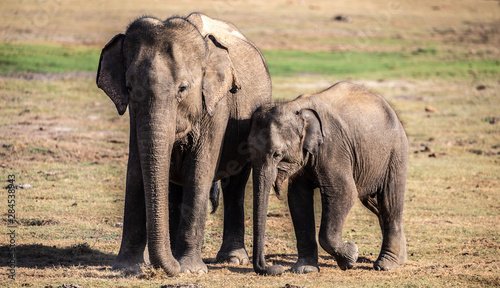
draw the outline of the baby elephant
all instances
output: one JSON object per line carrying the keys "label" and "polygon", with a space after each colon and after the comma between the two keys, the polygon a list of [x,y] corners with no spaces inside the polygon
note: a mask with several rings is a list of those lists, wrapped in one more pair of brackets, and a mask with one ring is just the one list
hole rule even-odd
{"label": "baby elephant", "polygon": [[280,265],[266,266],[264,251],[265,230],[269,193],[273,185],[278,196],[283,182],[289,178],[288,191],[288,201],[297,240],[298,260],[290,269],[296,273],[318,272],[318,249],[315,234],[315,225],[313,203],[313,192],[315,188],[320,188],[322,208],[319,242],[322,248],[335,257],[339,267],[343,270],[352,268],[359,256],[356,244],[342,241],[342,231],[346,217],[357,196],[369,210],[377,215],[383,235],[382,251],[374,264],[375,270],[393,270],[406,261],[406,241],[403,231],[402,222],[408,153],[408,142],[404,129],[395,112],[383,98],[369,92],[360,86],[346,82],[340,82],[317,94],[305,94],[290,102],[264,105],[253,114],[249,143],[253,170],[254,204],[254,233],[253,260],[254,270],[260,274],[282,274],[285,269]]}

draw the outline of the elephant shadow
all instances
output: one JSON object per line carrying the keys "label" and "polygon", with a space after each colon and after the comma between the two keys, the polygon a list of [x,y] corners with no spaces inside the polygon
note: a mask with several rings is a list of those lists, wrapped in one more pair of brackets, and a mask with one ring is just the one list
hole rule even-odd
{"label": "elephant shadow", "polygon": [[[221,265],[216,262],[215,258],[207,258],[203,260],[208,266],[210,270],[219,270],[226,269],[234,273],[244,274],[255,273],[250,261],[249,266],[233,266]],[[266,263],[274,265],[281,265],[286,267],[290,267],[296,262],[298,257],[297,254],[270,254],[266,256]],[[334,256],[320,255],[319,258],[323,260],[319,267],[338,268]],[[363,256],[359,256],[357,263],[373,264],[374,260],[370,259],[369,257]],[[374,268],[358,265],[353,268],[355,269],[366,270],[372,270]]]}
{"label": "elephant shadow", "polygon": [[0,246],[0,255],[5,255],[5,259],[10,259],[14,253],[15,253],[16,263],[16,267],[43,269],[56,266],[68,267],[81,265],[82,266],[111,266],[116,255],[114,254],[107,254],[95,249],[86,243],[75,245],[68,247],[61,248],[54,246],[48,246],[40,244],[21,245],[15,246],[15,252],[12,251],[10,250],[10,246],[6,245]]}
{"label": "elephant shadow", "polygon": [[[321,255],[318,257],[328,263],[323,263],[319,266],[322,267],[337,267],[338,269],[338,265],[334,264],[336,259],[332,256]],[[356,262],[356,263],[361,264],[359,263],[369,264],[373,264],[374,262],[375,261],[370,258],[365,256],[359,256]],[[353,268],[355,269],[366,270],[373,270],[373,268],[372,267],[368,267],[357,265]]]}

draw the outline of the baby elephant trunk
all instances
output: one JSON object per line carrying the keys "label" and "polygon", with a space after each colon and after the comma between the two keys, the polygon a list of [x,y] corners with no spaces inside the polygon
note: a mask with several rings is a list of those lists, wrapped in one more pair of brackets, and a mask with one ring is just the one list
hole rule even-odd
{"label": "baby elephant trunk", "polygon": [[254,225],[253,232],[254,236],[253,241],[254,241],[253,252],[253,264],[255,272],[262,275],[277,275],[281,274],[285,271],[284,267],[279,265],[271,266],[267,266],[264,253],[266,222],[268,207],[268,202],[271,188],[277,177],[276,169],[272,169],[272,167],[266,167],[262,168],[258,167],[254,167],[253,172],[254,193],[253,198],[253,215]]}

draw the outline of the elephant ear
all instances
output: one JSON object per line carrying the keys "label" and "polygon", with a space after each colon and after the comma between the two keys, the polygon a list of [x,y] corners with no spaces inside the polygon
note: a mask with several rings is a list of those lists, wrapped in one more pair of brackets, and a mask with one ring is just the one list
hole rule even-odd
{"label": "elephant ear", "polygon": [[205,38],[207,43],[207,57],[204,76],[202,86],[203,92],[203,96],[207,111],[210,116],[214,116],[214,111],[217,104],[228,92],[235,93],[241,88],[232,62],[230,58],[226,47],[219,43],[215,37],[211,35],[207,35]]}
{"label": "elephant ear", "polygon": [[124,57],[122,51],[122,46],[124,34],[118,34],[109,41],[102,50],[96,80],[97,86],[103,90],[111,99],[114,103],[120,115],[123,115],[127,107],[129,99],[125,77],[125,68]]}
{"label": "elephant ear", "polygon": [[324,142],[324,134],[322,128],[322,123],[320,118],[316,111],[309,109],[304,109],[299,112],[304,122],[303,133],[303,149],[316,156],[319,150],[319,146]]}

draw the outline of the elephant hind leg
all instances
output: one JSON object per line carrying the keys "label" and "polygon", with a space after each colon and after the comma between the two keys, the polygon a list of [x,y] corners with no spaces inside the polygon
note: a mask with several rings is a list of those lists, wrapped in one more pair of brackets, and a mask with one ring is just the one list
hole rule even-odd
{"label": "elephant hind leg", "polygon": [[378,217],[383,236],[383,241],[381,251],[378,258],[374,264],[374,270],[393,270],[407,261],[406,248],[406,239],[403,231],[402,222],[406,176],[406,168],[396,171],[390,171],[384,189],[377,194],[376,200],[371,203],[376,203],[376,207],[379,213],[375,213]]}
{"label": "elephant hind leg", "polygon": [[221,185],[223,193],[224,215],[223,242],[219,251],[216,257],[216,262],[227,262],[241,265],[245,265],[249,263],[249,259],[248,254],[245,248],[244,241],[245,230],[244,223],[244,204],[245,188],[250,174],[251,168],[248,164],[239,174],[231,176],[225,179],[221,180]]}

